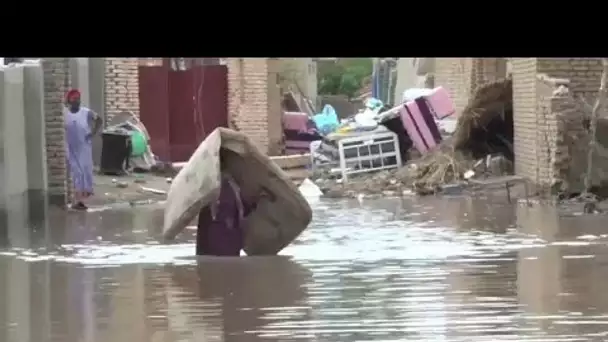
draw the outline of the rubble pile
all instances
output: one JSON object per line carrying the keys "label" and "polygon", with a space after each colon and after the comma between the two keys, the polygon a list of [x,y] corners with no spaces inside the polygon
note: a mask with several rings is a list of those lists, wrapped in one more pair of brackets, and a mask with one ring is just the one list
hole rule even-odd
{"label": "rubble pile", "polygon": [[409,174],[410,170],[407,166],[399,169],[383,171],[372,174],[366,174],[358,176],[353,176],[349,181],[344,183],[330,175],[321,176],[317,175],[315,179],[315,184],[320,187],[326,197],[334,198],[341,197],[356,197],[360,194],[372,195],[399,196],[405,192],[410,193]]}
{"label": "rubble pile", "polygon": [[484,177],[504,175],[512,172],[512,162],[514,157],[513,140],[512,80],[508,78],[486,84],[478,89],[458,118],[456,129],[452,137],[443,141],[439,148],[425,155],[421,159],[411,162],[415,165],[411,181],[413,190],[418,194],[423,195],[435,193],[441,190],[441,186],[464,180],[465,171],[473,171],[468,177]]}
{"label": "rubble pile", "polygon": [[353,197],[361,193],[370,194],[398,195],[411,190],[420,195],[439,193],[445,185],[464,182],[465,178],[498,176],[512,173],[512,162],[514,157],[513,139],[512,80],[509,78],[485,84],[478,89],[458,118],[455,131],[452,136],[442,141],[438,148],[416,158],[417,151],[411,150],[408,164],[397,170],[350,178],[347,183],[341,183],[329,174],[314,176],[315,183],[330,197],[344,196]]}
{"label": "rubble pile", "polygon": [[410,174],[412,187],[415,192],[420,195],[432,194],[441,190],[441,186],[445,184],[450,184],[460,180],[465,172],[473,167],[475,160],[465,153],[461,151],[455,150],[452,144],[453,140],[451,139],[442,144],[440,148],[427,154],[420,159],[411,163],[408,167],[412,170]]}

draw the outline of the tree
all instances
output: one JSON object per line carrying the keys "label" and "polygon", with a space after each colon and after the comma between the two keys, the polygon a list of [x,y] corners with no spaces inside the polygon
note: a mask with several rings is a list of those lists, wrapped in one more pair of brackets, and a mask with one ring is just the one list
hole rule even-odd
{"label": "tree", "polygon": [[320,61],[318,64],[318,93],[321,95],[345,95],[351,99],[363,85],[364,81],[372,74],[373,66],[373,62],[371,58],[341,58],[336,61]]}

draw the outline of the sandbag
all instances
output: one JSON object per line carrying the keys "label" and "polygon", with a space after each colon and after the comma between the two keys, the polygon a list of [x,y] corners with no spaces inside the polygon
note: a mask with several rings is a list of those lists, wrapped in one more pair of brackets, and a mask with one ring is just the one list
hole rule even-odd
{"label": "sandbag", "polygon": [[244,198],[248,198],[263,191],[269,195],[260,199],[255,210],[245,220],[245,252],[249,255],[271,255],[276,254],[294,240],[308,225],[313,217],[310,206],[284,171],[257,148],[245,134],[224,128],[216,128],[199,146],[186,164],[174,179],[168,194],[164,218],[163,235],[165,239],[172,239],[184,229],[197,216],[201,209],[217,200],[221,183],[220,160],[220,149],[222,149],[226,169],[234,178],[240,187]]}

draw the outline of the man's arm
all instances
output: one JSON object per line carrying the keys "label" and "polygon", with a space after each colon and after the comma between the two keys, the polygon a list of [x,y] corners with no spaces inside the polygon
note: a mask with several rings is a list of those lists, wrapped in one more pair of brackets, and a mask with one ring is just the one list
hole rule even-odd
{"label": "man's arm", "polygon": [[91,133],[93,135],[97,135],[100,131],[103,126],[103,121],[101,117],[96,113],[91,110],[90,109],[88,114],[90,119],[92,119],[93,123],[93,127]]}

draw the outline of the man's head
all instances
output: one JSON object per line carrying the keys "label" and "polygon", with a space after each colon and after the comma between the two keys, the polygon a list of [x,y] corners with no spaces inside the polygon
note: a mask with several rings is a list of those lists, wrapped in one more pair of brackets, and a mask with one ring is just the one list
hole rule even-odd
{"label": "man's head", "polygon": [[66,106],[71,110],[69,111],[75,112],[79,110],[80,109],[81,101],[81,96],[80,92],[76,89],[71,89],[66,95]]}

